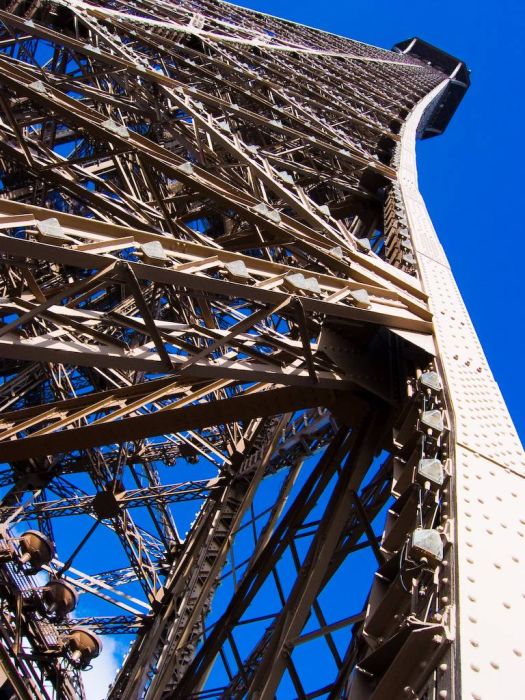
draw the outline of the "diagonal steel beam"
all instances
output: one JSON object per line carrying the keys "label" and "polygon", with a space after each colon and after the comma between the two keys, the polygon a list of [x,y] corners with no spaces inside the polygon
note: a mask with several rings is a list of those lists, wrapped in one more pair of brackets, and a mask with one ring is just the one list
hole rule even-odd
{"label": "diagonal steel beam", "polygon": [[[289,388],[285,389],[272,389],[254,394],[237,396],[220,400],[212,404],[200,404],[173,410],[158,411],[152,414],[134,417],[108,424],[88,425],[37,437],[29,437],[15,441],[0,442],[3,458],[7,461],[16,461],[28,458],[90,448],[99,445],[106,445],[163,434],[206,427],[210,425],[231,423],[242,420],[247,420],[321,406],[331,406],[344,399],[344,394],[329,390]],[[359,401],[348,397],[347,411],[349,416],[356,414]]]}

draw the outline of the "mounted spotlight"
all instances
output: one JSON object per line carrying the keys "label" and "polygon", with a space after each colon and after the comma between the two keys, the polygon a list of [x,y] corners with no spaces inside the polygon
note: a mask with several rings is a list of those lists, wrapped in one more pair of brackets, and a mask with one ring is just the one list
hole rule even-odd
{"label": "mounted spotlight", "polygon": [[433,568],[437,567],[443,561],[443,542],[440,533],[434,529],[429,529],[417,528],[412,534],[410,542],[408,555],[414,561]]}
{"label": "mounted spotlight", "polygon": [[81,669],[85,669],[89,666],[93,659],[99,656],[103,647],[101,639],[93,632],[85,627],[78,626],[73,628],[70,633],[63,638],[65,645],[71,654],[70,658],[74,665]]}
{"label": "mounted spotlight", "polygon": [[64,618],[75,609],[78,602],[78,594],[72,585],[65,581],[58,579],[51,579],[42,590],[42,595],[47,614],[59,620]]}
{"label": "mounted spotlight", "polygon": [[49,564],[53,558],[55,551],[53,542],[42,533],[36,530],[29,530],[24,533],[18,538],[21,555],[19,559],[20,564],[24,565],[28,564],[27,573],[33,574],[39,572],[44,566]]}

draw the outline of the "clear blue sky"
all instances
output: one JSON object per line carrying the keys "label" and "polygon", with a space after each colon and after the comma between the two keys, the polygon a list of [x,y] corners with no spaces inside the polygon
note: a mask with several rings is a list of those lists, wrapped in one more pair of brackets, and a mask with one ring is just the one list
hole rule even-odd
{"label": "clear blue sky", "polygon": [[416,35],[465,61],[472,72],[472,86],[445,134],[420,144],[418,152],[421,189],[496,379],[500,385],[521,438],[525,443],[525,376],[521,364],[525,358],[524,303],[525,260],[520,241],[525,232],[525,203],[520,162],[523,156],[524,84],[522,70],[525,60],[525,3],[521,0],[426,0],[286,0],[241,0],[241,5],[337,33],[384,48],[390,48],[399,41]]}
{"label": "clear blue sky", "polygon": [[[472,86],[445,135],[419,144],[419,167],[421,188],[496,378],[500,385],[523,441],[525,437],[524,371],[519,365],[524,352],[522,277],[523,263],[519,239],[525,215],[518,171],[522,146],[520,117],[523,113],[523,101],[517,93],[522,83],[520,71],[524,62],[525,10],[519,0],[501,0],[497,3],[484,0],[429,0],[425,3],[407,0],[241,0],[239,4],[387,48],[406,38],[418,36],[463,59],[472,70]],[[106,652],[86,677],[89,700],[98,700],[121,659],[124,639],[105,638]],[[352,587],[363,597],[366,593],[375,564],[368,550],[363,550],[363,561],[352,572]],[[225,584],[218,592],[219,602],[232,593]],[[305,667],[316,673],[316,666],[307,658]],[[212,613],[211,622],[220,605]],[[284,690],[279,697],[287,697]]]}
{"label": "clear blue sky", "polygon": [[[523,141],[521,136],[523,103],[518,92],[522,84],[521,67],[524,63],[525,9],[519,0],[501,0],[492,4],[484,0],[429,0],[425,3],[407,0],[241,0],[242,5],[331,31],[386,48],[403,39],[418,36],[463,59],[472,70],[472,86],[445,135],[419,144],[419,164],[421,188],[496,378],[500,385],[522,439],[525,435],[524,372],[519,363],[524,355],[522,284],[524,266],[519,241],[525,215],[518,170]],[[99,700],[121,661],[127,639],[105,637],[105,654],[95,663],[93,672],[85,674],[89,700]],[[363,550],[361,563],[352,573],[352,589],[355,595],[366,595],[375,565],[369,550]],[[85,606],[80,605],[79,614],[105,613],[86,597]],[[338,606],[340,594],[323,603],[334,620],[340,616],[330,608],[330,602]],[[219,602],[231,593],[226,585],[219,589]],[[275,486],[271,481],[263,491],[270,498]],[[316,672],[316,666],[308,659],[312,672]],[[361,609],[357,600],[355,610]]]}

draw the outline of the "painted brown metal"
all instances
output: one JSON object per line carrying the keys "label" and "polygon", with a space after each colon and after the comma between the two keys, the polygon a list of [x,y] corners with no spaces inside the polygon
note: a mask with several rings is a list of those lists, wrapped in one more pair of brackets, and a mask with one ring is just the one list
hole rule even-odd
{"label": "painted brown metal", "polygon": [[[22,698],[83,698],[83,659],[74,645],[79,624],[91,633],[131,635],[132,643],[107,697],[112,700],[214,698],[378,698],[401,692],[410,697],[453,697],[458,677],[454,659],[455,550],[450,528],[455,506],[446,496],[454,457],[453,411],[435,330],[433,295],[424,275],[415,217],[406,202],[407,172],[400,164],[415,113],[424,137],[442,131],[467,86],[465,65],[417,38],[387,51],[213,0],[45,0],[0,2],[0,452],[5,467],[0,473],[1,691]],[[89,600],[81,618],[55,612],[28,567],[18,537],[27,522],[57,550],[38,575],[62,580]],[[348,580],[366,580],[370,582],[356,599]],[[314,676],[303,652],[325,661]],[[438,558],[443,547],[452,565]],[[425,557],[427,540],[437,547]]]}

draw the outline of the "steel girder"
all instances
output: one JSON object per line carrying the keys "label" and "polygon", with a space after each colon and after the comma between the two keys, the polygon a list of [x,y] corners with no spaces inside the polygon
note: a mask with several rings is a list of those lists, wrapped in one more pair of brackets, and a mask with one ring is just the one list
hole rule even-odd
{"label": "steel girder", "polygon": [[[454,424],[429,299],[400,175],[407,117],[427,101],[421,134],[441,131],[466,87],[464,64],[417,39],[393,53],[212,0],[16,1],[0,3],[0,448],[3,454],[0,564],[3,625],[0,654],[5,689],[21,698],[82,697],[82,660],[75,658],[72,633],[79,625],[98,634],[128,635],[132,643],[109,694],[110,699],[328,697],[373,698],[453,692],[453,565],[417,554],[412,544],[413,531],[432,532],[449,554],[452,550],[450,496],[446,497],[454,450]],[[27,522],[54,544],[53,556],[41,564],[38,582],[24,559],[22,532]],[[64,582],[82,596],[82,614],[59,614],[49,603],[48,582]],[[420,477],[424,461],[442,464],[441,483]],[[322,658],[325,670],[312,675],[308,659]],[[406,660],[420,656],[416,671]]]}

